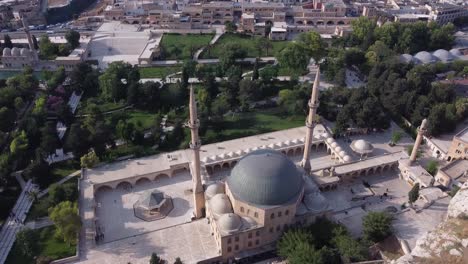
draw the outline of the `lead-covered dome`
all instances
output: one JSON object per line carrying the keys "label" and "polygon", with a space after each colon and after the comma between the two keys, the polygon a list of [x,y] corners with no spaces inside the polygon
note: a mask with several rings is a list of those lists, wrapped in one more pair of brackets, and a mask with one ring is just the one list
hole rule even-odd
{"label": "lead-covered dome", "polygon": [[11,55],[14,56],[20,56],[20,52],[19,48],[15,47],[14,46],[11,50]]}
{"label": "lead-covered dome", "polygon": [[438,49],[432,54],[440,60],[444,62],[449,62],[455,59],[455,56],[453,54],[446,50],[442,49]]}
{"label": "lead-covered dome", "polygon": [[302,173],[290,159],[280,152],[268,149],[263,149],[252,152],[243,157],[233,169],[230,176],[227,179],[227,184],[232,193],[236,198],[249,203],[260,205],[278,205],[286,203],[295,197],[301,192],[303,183]]}
{"label": "lead-covered dome", "polygon": [[439,60],[438,58],[434,56],[430,53],[426,51],[423,51],[419,52],[413,57],[423,64],[428,64],[436,62]]}
{"label": "lead-covered dome", "polygon": [[237,231],[241,228],[242,224],[242,222],[241,218],[237,215],[233,213],[226,213],[228,214],[223,214],[218,220],[218,224],[220,229],[224,232],[229,234]]}
{"label": "lead-covered dome", "polygon": [[3,56],[11,56],[11,49],[9,48],[4,48],[3,51]]}

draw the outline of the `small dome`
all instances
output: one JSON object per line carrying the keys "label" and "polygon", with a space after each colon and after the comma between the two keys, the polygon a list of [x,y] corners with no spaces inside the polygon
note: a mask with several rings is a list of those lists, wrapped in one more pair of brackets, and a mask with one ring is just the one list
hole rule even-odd
{"label": "small dome", "polygon": [[218,220],[218,225],[221,230],[222,231],[226,233],[232,233],[237,231],[241,228],[242,224],[242,222],[241,218],[237,215],[233,213],[226,213],[228,214],[223,214]]}
{"label": "small dome", "polygon": [[342,151],[342,148],[339,146],[338,145],[335,149],[335,151],[339,153],[340,152]]}
{"label": "small dome", "polygon": [[434,56],[430,53],[426,51],[423,51],[419,52],[413,57],[422,63],[423,64],[428,64],[433,63],[439,60],[438,58]]}
{"label": "small dome", "polygon": [[3,56],[11,56],[11,49],[9,48],[4,48],[3,51]]}
{"label": "small dome", "polygon": [[444,62],[449,62],[455,59],[455,56],[446,50],[441,49],[434,51],[433,55],[439,59]]}
{"label": "small dome", "polygon": [[342,157],[346,156],[346,152],[344,151],[340,151],[339,154],[340,157]]}
{"label": "small dome", "polygon": [[332,142],[331,145],[332,148],[335,148],[339,145],[335,142]]}
{"label": "small dome", "polygon": [[326,139],[327,143],[332,144],[330,143],[334,142],[334,139],[330,137],[331,138],[328,138]]}
{"label": "small dome", "polygon": [[217,182],[208,186],[205,192],[205,196],[206,195],[208,199],[210,199],[216,195],[218,194],[222,194],[225,192],[224,185],[223,183]]}
{"label": "small dome", "polygon": [[28,56],[30,55],[30,51],[29,50],[25,48],[21,48],[20,51],[20,55],[23,56]]}
{"label": "small dome", "polygon": [[20,51],[17,47],[13,47],[11,50],[11,55],[14,56],[20,56]]}
{"label": "small dome", "polygon": [[258,225],[256,221],[252,218],[247,216],[243,217],[242,218],[244,221],[243,227],[246,228],[250,228],[254,227]]}
{"label": "small dome", "polygon": [[221,215],[234,212],[232,211],[232,206],[229,199],[226,194],[219,193],[221,194],[217,194],[211,198],[209,202],[211,209],[215,215]]}
{"label": "small dome", "polygon": [[371,153],[373,149],[373,145],[368,142],[364,140],[360,139],[359,140],[355,140],[351,143],[351,147],[353,150],[354,151],[360,154],[364,154]]}
{"label": "small dome", "polygon": [[312,211],[316,212],[320,212],[326,209],[328,206],[327,200],[318,192],[312,192],[314,193],[307,194],[304,198],[304,202],[307,208]]}
{"label": "small dome", "polygon": [[449,52],[456,57],[462,56],[463,55],[460,51],[459,49],[451,49]]}
{"label": "small dome", "polygon": [[413,56],[409,54],[403,54],[399,56],[400,61],[404,63],[409,63],[413,62]]}
{"label": "small dome", "polygon": [[302,173],[290,159],[280,152],[273,150],[265,149],[252,152],[245,156],[235,165],[227,179],[227,185],[235,198],[250,203],[260,205],[279,205],[287,202],[294,198],[301,192],[303,183]]}
{"label": "small dome", "polygon": [[331,136],[326,132],[325,132],[321,135],[323,138],[327,138]]}
{"label": "small dome", "polygon": [[351,161],[351,157],[349,155],[345,155],[343,158],[344,161],[346,162],[350,162]]}

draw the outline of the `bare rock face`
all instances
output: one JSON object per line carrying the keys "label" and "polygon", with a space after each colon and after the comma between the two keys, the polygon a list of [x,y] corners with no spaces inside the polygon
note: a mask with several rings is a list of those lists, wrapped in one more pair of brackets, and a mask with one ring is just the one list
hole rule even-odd
{"label": "bare rock face", "polygon": [[465,182],[465,183],[462,187],[452,199],[450,202],[448,209],[448,213],[447,217],[450,218],[464,218],[468,217],[468,182]]}
{"label": "bare rock face", "polygon": [[415,246],[411,252],[411,253],[391,262],[395,264],[418,263],[424,263],[424,259],[430,259],[434,258],[439,259],[462,259],[468,253],[468,182],[466,182],[458,192],[451,200],[448,208],[447,219],[443,222],[435,229],[427,233],[418,239]]}

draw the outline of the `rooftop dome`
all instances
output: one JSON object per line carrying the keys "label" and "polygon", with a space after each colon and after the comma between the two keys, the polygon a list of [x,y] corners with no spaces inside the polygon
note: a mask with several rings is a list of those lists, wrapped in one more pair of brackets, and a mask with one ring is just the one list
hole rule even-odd
{"label": "rooftop dome", "polygon": [[3,56],[11,56],[11,49],[9,48],[4,48],[3,51]]}
{"label": "rooftop dome", "polygon": [[345,155],[343,158],[344,161],[347,162],[351,161],[351,157],[349,155]]}
{"label": "rooftop dome", "polygon": [[446,50],[442,49],[441,49],[434,51],[433,55],[439,59],[444,62],[448,62],[454,60],[455,58],[455,56]]}
{"label": "rooftop dome", "polygon": [[220,215],[224,214],[231,213],[233,212],[231,204],[229,199],[226,194],[217,194],[211,198],[209,202],[211,209],[215,215]]}
{"label": "rooftop dome", "polygon": [[233,213],[226,213],[228,214],[223,214],[218,220],[218,224],[221,231],[228,233],[232,233],[239,230],[242,226],[242,222],[241,218],[237,215]]}
{"label": "rooftop dome", "polygon": [[29,50],[25,48],[21,48],[20,51],[20,55],[23,56],[29,56],[30,54]]}
{"label": "rooftop dome", "polygon": [[460,50],[458,49],[451,49],[449,52],[453,55],[457,57],[460,56],[464,55],[460,52]]}
{"label": "rooftop dome", "polygon": [[215,195],[224,193],[224,184],[220,183],[221,182],[217,182],[208,186],[205,192],[205,196],[206,195],[208,199],[210,199],[215,196]]}
{"label": "rooftop dome", "polygon": [[335,142],[332,142],[331,145],[332,148],[335,148],[339,145]]}
{"label": "rooftop dome", "polygon": [[418,52],[414,57],[416,59],[421,62],[421,63],[426,64],[432,63],[438,61],[438,58],[434,56],[430,53],[426,51],[420,51],[422,52]]}
{"label": "rooftop dome", "polygon": [[14,56],[18,56],[20,55],[20,51],[17,47],[13,47],[11,50],[11,55]]}
{"label": "rooftop dome", "polygon": [[360,154],[366,154],[372,152],[373,148],[372,144],[364,140],[360,139],[359,140],[355,140],[351,143],[351,147],[353,150],[354,151]]}
{"label": "rooftop dome", "polygon": [[227,184],[233,195],[237,198],[246,202],[259,205],[278,205],[286,203],[295,197],[301,192],[303,180],[302,174],[293,162],[280,152],[267,149],[255,151],[243,157],[234,167],[230,175],[227,179]]}
{"label": "rooftop dome", "polygon": [[330,143],[334,142],[334,139],[330,137],[331,138],[328,138],[326,139],[327,143],[332,144]]}
{"label": "rooftop dome", "polygon": [[401,54],[399,58],[401,62],[405,63],[409,63],[413,62],[413,56],[409,54]]}

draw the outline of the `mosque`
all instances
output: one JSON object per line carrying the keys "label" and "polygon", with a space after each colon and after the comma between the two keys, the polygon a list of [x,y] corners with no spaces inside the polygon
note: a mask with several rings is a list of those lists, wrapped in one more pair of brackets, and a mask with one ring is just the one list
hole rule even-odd
{"label": "mosque", "polygon": [[[190,148],[160,155],[121,162],[83,171],[80,188],[83,195],[82,213],[86,248],[95,249],[98,243],[95,237],[104,229],[112,230],[104,224],[106,216],[98,213],[102,206],[95,198],[106,190],[113,191],[125,186],[123,192],[130,193],[132,188],[170,178],[185,171],[190,175],[191,182],[182,189],[167,188],[168,192],[156,189],[145,189],[131,205],[136,213],[135,217],[159,225],[159,229],[174,230],[185,223],[192,226],[185,232],[195,232],[188,238],[192,244],[212,242],[213,251],[197,254],[196,263],[224,263],[274,250],[275,243],[287,228],[314,223],[318,217],[331,218],[335,208],[321,192],[335,188],[340,182],[353,181],[357,177],[399,168],[404,172],[400,176],[411,184],[420,181],[420,167],[414,159],[426,125],[426,120],[421,127],[413,154],[410,159],[401,151],[375,156],[370,155],[374,150],[373,145],[364,140],[353,141],[350,147],[362,160],[353,159],[350,153],[341,148],[329,134],[324,127],[316,122],[316,112],[318,105],[319,70],[313,85],[305,127],[262,135],[240,139],[202,146],[198,134],[199,125],[194,90],[190,87],[189,120],[187,124],[191,132]],[[331,167],[319,170],[311,168],[310,157],[312,149],[323,149],[333,162]],[[191,218],[187,222],[175,223],[174,215],[180,214],[180,198],[189,193]],[[230,174],[215,178],[214,171],[230,167]],[[124,219],[123,227],[136,223],[131,215]],[[302,159],[297,163],[291,159],[290,153],[302,155]],[[125,237],[113,237],[110,242],[125,240]],[[128,233],[126,237],[133,239],[137,234]],[[160,188],[177,183],[174,178],[174,183],[164,183]],[[251,148],[238,150],[247,144]],[[117,202],[112,197],[111,208]],[[423,186],[432,185],[424,180]],[[119,210],[115,217],[122,215]],[[115,231],[122,232],[120,226]],[[198,241],[195,236],[203,236]],[[115,222],[111,216],[108,221]],[[126,197],[121,200],[132,200]]]}

